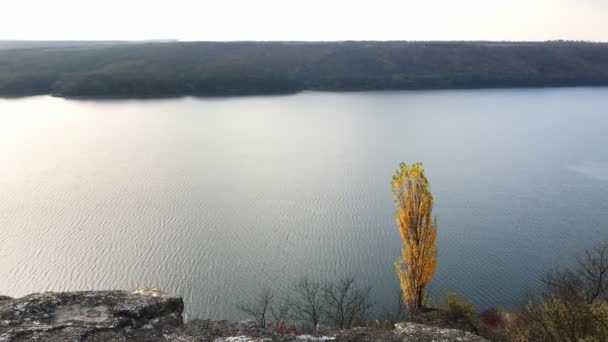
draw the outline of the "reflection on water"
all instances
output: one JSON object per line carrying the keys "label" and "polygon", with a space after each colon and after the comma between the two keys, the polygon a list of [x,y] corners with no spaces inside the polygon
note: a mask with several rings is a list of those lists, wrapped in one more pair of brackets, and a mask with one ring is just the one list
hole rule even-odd
{"label": "reflection on water", "polygon": [[608,181],[608,163],[588,162],[581,163],[583,164],[568,167],[569,170],[580,173],[581,174],[588,178],[603,181]]}
{"label": "reflection on water", "polygon": [[394,299],[398,284],[392,267],[400,251],[389,179],[400,162],[423,162],[433,189],[439,226],[439,267],[430,291],[436,297],[451,289],[471,299],[481,308],[496,305],[508,308],[518,304],[548,268],[568,262],[576,252],[608,237],[608,185],[604,161],[608,161],[608,88],[345,93],[306,93],[290,96],[132,101],[75,101],[46,97],[0,100],[0,293],[16,296],[43,290],[161,287],[185,298],[189,317],[242,318],[234,309],[234,303],[264,287],[282,289],[303,275],[322,280],[348,273],[373,287],[379,307]]}

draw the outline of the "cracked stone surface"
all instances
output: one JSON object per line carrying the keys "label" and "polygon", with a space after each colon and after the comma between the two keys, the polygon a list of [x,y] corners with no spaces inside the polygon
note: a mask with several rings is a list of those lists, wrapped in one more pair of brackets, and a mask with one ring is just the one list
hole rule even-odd
{"label": "cracked stone surface", "polygon": [[97,340],[98,335],[114,335],[119,339],[127,339],[130,332],[146,326],[182,326],[183,300],[173,297],[158,289],[147,289],[132,291],[100,291],[56,293],[52,292],[29,295],[18,299],[0,300],[0,341],[78,341]]}

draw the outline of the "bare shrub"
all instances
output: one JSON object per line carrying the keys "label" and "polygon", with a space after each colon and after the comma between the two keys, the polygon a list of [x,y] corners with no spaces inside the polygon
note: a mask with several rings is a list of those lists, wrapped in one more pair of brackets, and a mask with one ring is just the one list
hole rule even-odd
{"label": "bare shrub", "polygon": [[283,332],[279,330],[285,329],[285,325],[289,317],[291,309],[290,303],[286,299],[282,299],[270,306],[270,314],[273,320],[274,331]]}
{"label": "bare shrub", "polygon": [[236,305],[237,309],[251,317],[255,320],[257,326],[264,328],[266,327],[267,317],[270,312],[271,306],[274,296],[270,289],[264,288],[253,300],[242,303]]}
{"label": "bare shrub", "polygon": [[608,243],[604,243],[586,252],[573,267],[549,272],[544,281],[545,286],[539,295],[533,298],[521,309],[511,330],[512,339],[542,341],[608,341],[608,306],[607,297],[608,275]]}
{"label": "bare shrub", "polygon": [[335,283],[327,283],[323,288],[324,312],[325,316],[336,328],[343,329],[350,329],[355,323],[363,323],[366,321],[368,312],[373,305],[371,301],[371,288],[358,288],[353,277],[343,277]]}
{"label": "bare shrub", "polygon": [[323,317],[324,309],[323,286],[319,283],[311,280],[307,278],[303,278],[292,286],[290,293],[290,302],[292,305],[295,318],[299,319],[311,325],[313,331],[316,331]]}

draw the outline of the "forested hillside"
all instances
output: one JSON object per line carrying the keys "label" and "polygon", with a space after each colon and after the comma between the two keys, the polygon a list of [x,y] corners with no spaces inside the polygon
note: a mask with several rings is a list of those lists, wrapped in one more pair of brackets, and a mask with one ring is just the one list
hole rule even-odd
{"label": "forested hillside", "polygon": [[458,42],[163,42],[126,44],[118,42],[67,44],[23,44],[5,42],[0,49],[0,96],[19,96],[39,94],[51,94],[59,96],[122,97],[146,97],[192,95],[202,96],[296,92],[302,90],[361,90],[564,86],[608,85],[608,44],[567,42],[525,43]]}

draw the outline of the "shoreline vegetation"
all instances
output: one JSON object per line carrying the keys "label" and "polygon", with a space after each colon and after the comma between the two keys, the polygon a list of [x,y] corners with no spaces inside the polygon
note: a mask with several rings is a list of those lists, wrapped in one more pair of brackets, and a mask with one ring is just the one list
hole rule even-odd
{"label": "shoreline vegetation", "polygon": [[568,266],[556,268],[538,276],[542,281],[542,286],[525,298],[521,298],[521,305],[513,311],[506,311],[499,307],[477,308],[465,298],[453,292],[438,294],[432,300],[427,296],[423,308],[414,303],[415,313],[411,311],[401,290],[390,305],[379,307],[374,301],[374,287],[359,283],[351,274],[322,282],[303,277],[282,291],[265,288],[247,298],[241,298],[235,305],[238,310],[251,320],[253,325],[274,335],[283,336],[303,333],[321,335],[331,332],[355,329],[364,329],[368,332],[391,331],[401,322],[420,324],[425,326],[469,332],[491,341],[517,342],[530,341],[608,341],[608,240],[584,252]]}
{"label": "shoreline vegetation", "polygon": [[166,41],[138,42],[0,42],[0,97],[19,97],[37,95],[49,95],[71,98],[164,98],[188,96],[222,96],[288,94],[304,91],[348,91],[516,88],[588,86],[608,86],[608,43],[556,41],[548,42],[416,42],[394,41],[294,42],[188,42]]}
{"label": "shoreline vegetation", "polygon": [[372,287],[362,286],[350,275],[322,283],[305,278],[295,283],[281,297],[270,289],[264,289],[255,297],[243,300],[236,305],[238,310],[252,319],[257,327],[279,335],[295,335],[299,330],[317,334],[328,328],[342,330],[360,327],[374,331],[395,329],[396,324],[402,321],[470,332],[492,341],[573,341],[608,341],[608,240],[583,253],[570,267],[557,268],[547,273],[542,279],[543,286],[527,298],[522,298],[524,304],[515,312],[506,312],[496,307],[486,308],[478,314],[475,305],[453,292],[446,293],[438,306],[434,307],[427,290],[437,266],[437,224],[432,212],[434,203],[430,185],[421,163],[407,164],[401,163],[395,173],[391,184],[396,210],[395,220],[403,243],[401,256],[394,266],[402,290],[393,306],[384,307],[382,311],[374,310]]}

